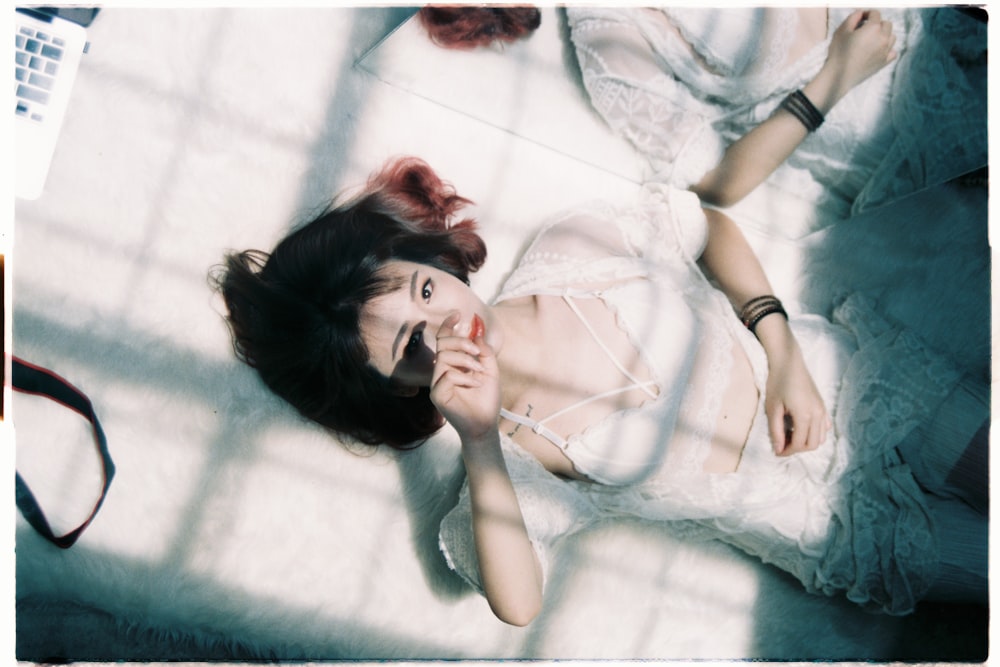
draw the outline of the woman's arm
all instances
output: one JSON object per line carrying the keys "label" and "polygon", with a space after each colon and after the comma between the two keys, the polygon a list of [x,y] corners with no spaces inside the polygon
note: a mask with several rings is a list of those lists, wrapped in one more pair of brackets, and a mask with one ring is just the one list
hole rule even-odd
{"label": "woman's arm", "polygon": [[[766,390],[765,405],[774,451],[780,455],[788,455],[816,448],[823,442],[831,425],[824,403],[806,366],[802,353],[786,319],[774,313],[760,320],[754,330],[767,355],[769,372]],[[750,299],[774,293],[755,253],[740,230],[727,215],[715,210],[705,209],[708,225],[708,240],[700,261],[705,270],[713,276],[734,307],[740,310]]]}
{"label": "woman's arm", "polygon": [[525,626],[540,612],[542,601],[542,573],[537,555],[529,539],[518,501],[503,458],[497,425],[500,403],[499,375],[496,357],[482,335],[472,342],[477,354],[472,354],[467,339],[453,335],[457,318],[448,318],[437,335],[437,348],[431,390],[432,401],[460,435],[470,494],[474,540],[483,590],[492,610],[500,620],[513,625]]}
{"label": "woman's arm", "polygon": [[[705,203],[725,207],[735,204],[762,182],[787,159],[808,134],[804,125],[788,111],[780,107],[774,114],[729,147],[720,163],[691,188]],[[832,39],[826,61],[817,76],[801,90],[822,114],[826,115],[846,93],[897,57],[893,47],[895,40],[890,22],[881,20],[880,12],[858,10],[850,15],[838,28]]]}
{"label": "woman's arm", "polygon": [[501,620],[512,625],[523,626],[531,622],[542,607],[542,580],[541,567],[534,549],[530,543],[518,502],[501,453],[498,430],[493,429],[482,441],[462,441],[463,460],[467,471],[472,512],[474,538],[482,585],[488,602],[495,615]]}

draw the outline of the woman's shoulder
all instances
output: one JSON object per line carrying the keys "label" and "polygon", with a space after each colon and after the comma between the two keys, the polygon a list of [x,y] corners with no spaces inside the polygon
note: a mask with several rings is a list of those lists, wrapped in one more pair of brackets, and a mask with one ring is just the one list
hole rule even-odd
{"label": "woman's shoulder", "polygon": [[625,234],[620,223],[621,210],[606,202],[593,202],[563,212],[547,220],[541,227],[519,260],[512,275],[527,273],[546,273],[555,269],[562,270],[570,266],[580,266],[604,259],[632,254],[627,247]]}
{"label": "woman's shoulder", "polygon": [[700,202],[694,193],[664,184],[646,184],[639,189],[634,198],[624,202],[589,202],[554,216],[545,222],[518,262],[495,300],[499,302],[528,294],[556,293],[572,287],[586,286],[635,278],[647,272],[649,261],[675,261],[679,250],[696,257],[705,243],[705,218]]}

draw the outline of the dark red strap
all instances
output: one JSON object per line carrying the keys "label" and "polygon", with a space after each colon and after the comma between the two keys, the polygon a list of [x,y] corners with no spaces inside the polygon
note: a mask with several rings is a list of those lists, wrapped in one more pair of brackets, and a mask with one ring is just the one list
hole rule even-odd
{"label": "dark red strap", "polygon": [[12,388],[19,392],[47,397],[77,412],[92,424],[96,444],[102,459],[103,475],[104,480],[100,496],[88,518],[77,528],[61,536],[55,536],[42,510],[29,488],[20,475],[16,473],[16,503],[23,516],[40,534],[60,548],[68,548],[73,545],[98,512],[104,500],[115,472],[115,468],[108,449],[106,438],[89,399],[79,390],[67,381],[54,373],[14,357],[12,361]]}

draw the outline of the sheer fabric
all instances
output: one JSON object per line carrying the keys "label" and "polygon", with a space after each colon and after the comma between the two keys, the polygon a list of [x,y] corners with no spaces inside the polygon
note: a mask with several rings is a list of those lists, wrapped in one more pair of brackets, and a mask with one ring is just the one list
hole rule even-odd
{"label": "sheer fabric", "polygon": [[[799,8],[656,9],[570,7],[567,14],[583,80],[593,105],[613,129],[628,138],[649,162],[649,178],[687,189],[718,163],[726,147],[768,117],[788,93],[805,85],[822,68],[833,32],[852,11],[845,8],[829,8],[824,34],[812,35]],[[985,75],[986,28],[951,8],[882,9],[882,16],[893,23],[899,58],[847,94],[828,115],[823,127],[809,136],[767,182],[794,197],[801,198],[842,217],[895,200],[904,195],[979,168],[987,163]]]}
{"label": "sheer fabric", "polygon": [[677,211],[678,226],[664,225],[657,215],[646,212],[616,212],[612,209],[575,211],[551,222],[527,251],[519,267],[506,284],[496,301],[541,294],[576,299],[600,299],[610,309],[660,392],[640,408],[616,412],[568,439],[564,449],[577,471],[605,485],[638,484],[659,469],[667,458],[690,469],[699,469],[706,458],[733,358],[733,345],[740,344],[755,363],[758,383],[763,381],[765,360],[749,333],[735,322],[727,299],[701,280],[693,258],[700,255],[706,239],[705,219],[697,199],[689,193],[656,190],[656,197],[674,199],[674,206],[660,208],[660,213]]}
{"label": "sheer fabric", "polygon": [[[695,358],[708,349],[707,360],[693,360],[690,387],[662,376],[660,398],[608,418],[615,427],[586,429],[576,451],[621,452],[628,460],[638,452],[649,456],[649,464],[633,484],[606,484],[571,481],[556,477],[502,433],[501,443],[530,538],[546,571],[559,539],[609,515],[670,521],[693,537],[722,539],[797,576],[808,590],[830,594],[844,590],[852,600],[896,613],[907,613],[935,579],[938,562],[935,529],[923,494],[896,447],[952,391],[961,375],[944,359],[929,351],[915,335],[886,325],[860,296],[849,297],[835,312],[835,324],[813,315],[794,319],[794,329],[836,425],[825,444],[815,451],[782,459],[772,455],[762,404],[767,362],[756,340],[741,326],[723,294],[711,286],[694,262],[705,242],[705,217],[694,194],[650,184],[638,209],[625,211],[599,206],[558,219],[543,231],[502,290],[499,300],[603,283],[641,280],[661,282],[679,291],[702,327]],[[733,345],[742,345],[750,357],[762,400],[737,471],[726,475],[702,472],[721,392],[719,366]],[[479,584],[467,487],[441,525],[440,544],[450,566],[478,588]],[[639,335],[633,339],[653,369],[659,365],[652,341]],[[626,423],[636,419],[663,420],[657,428],[630,430]],[[623,291],[613,307],[626,310],[629,293]],[[630,443],[629,437],[657,437],[654,443]],[[679,396],[676,409],[662,410],[672,396]],[[571,234],[576,224],[583,225],[585,234]]]}

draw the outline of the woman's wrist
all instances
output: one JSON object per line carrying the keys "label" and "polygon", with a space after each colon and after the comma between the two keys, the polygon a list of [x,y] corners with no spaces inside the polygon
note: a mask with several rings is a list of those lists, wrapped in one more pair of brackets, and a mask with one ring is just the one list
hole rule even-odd
{"label": "woman's wrist", "polygon": [[502,456],[500,444],[500,437],[498,429],[494,428],[478,434],[460,434],[462,457],[467,467],[478,465],[490,465],[502,460]]}
{"label": "woman's wrist", "polygon": [[780,300],[771,294],[766,294],[746,300],[738,311],[739,318],[744,326],[758,338],[771,364],[781,361],[798,349],[795,339],[788,324],[788,315]]}
{"label": "woman's wrist", "polygon": [[785,365],[797,355],[801,353],[798,343],[786,319],[776,315],[772,315],[761,320],[755,333],[767,357],[769,367],[772,371]]}
{"label": "woman's wrist", "polygon": [[773,315],[779,315],[783,317],[787,320],[788,316],[780,300],[776,297],[772,295],[763,295],[748,300],[742,307],[739,313],[740,320],[747,329],[756,335],[756,328],[762,319]]}
{"label": "woman's wrist", "polygon": [[800,90],[809,100],[825,117],[833,108],[849,91],[851,87],[844,79],[836,65],[827,60],[816,76]]}

